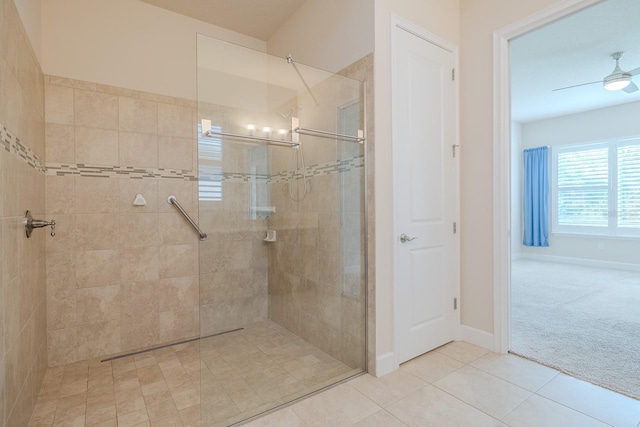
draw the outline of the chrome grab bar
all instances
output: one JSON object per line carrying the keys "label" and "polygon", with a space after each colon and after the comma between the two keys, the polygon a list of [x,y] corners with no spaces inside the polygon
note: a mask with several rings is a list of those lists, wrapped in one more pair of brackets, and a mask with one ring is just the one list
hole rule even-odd
{"label": "chrome grab bar", "polygon": [[166,199],[168,204],[175,206],[184,217],[190,224],[197,233],[199,237],[199,240],[203,241],[207,239],[207,234],[202,231],[199,227],[193,220],[186,212],[179,203],[174,195],[170,195]]}

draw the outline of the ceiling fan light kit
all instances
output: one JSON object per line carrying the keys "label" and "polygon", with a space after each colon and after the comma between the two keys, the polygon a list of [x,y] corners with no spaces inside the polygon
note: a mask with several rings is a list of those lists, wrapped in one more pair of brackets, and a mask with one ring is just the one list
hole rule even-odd
{"label": "ceiling fan light kit", "polygon": [[621,90],[627,87],[631,82],[631,75],[627,73],[616,73],[610,75],[606,77],[603,81],[604,88],[610,91],[616,91]]}
{"label": "ceiling fan light kit", "polygon": [[619,65],[619,61],[622,57],[624,53],[622,52],[615,52],[610,56],[616,61],[616,65],[612,73],[607,76],[603,79],[603,84],[605,89],[612,91],[622,90],[628,86],[631,82],[632,74],[622,70]]}
{"label": "ceiling fan light kit", "polygon": [[[619,67],[619,62],[625,52],[615,52],[609,56],[616,61],[615,69],[601,81],[604,89],[611,91],[618,91],[622,90],[629,94],[638,91],[638,86],[634,83],[632,81],[633,76],[640,74],[640,67],[629,71],[625,71]],[[584,83],[565,87],[552,90],[555,91],[553,92],[577,87],[590,85],[595,83],[599,83],[599,81],[594,82]]]}

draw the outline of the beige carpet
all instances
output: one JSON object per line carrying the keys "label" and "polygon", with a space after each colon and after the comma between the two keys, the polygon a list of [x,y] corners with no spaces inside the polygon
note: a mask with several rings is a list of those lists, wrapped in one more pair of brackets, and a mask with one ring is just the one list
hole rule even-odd
{"label": "beige carpet", "polygon": [[596,384],[640,399],[640,273],[518,259],[512,263],[511,350],[515,353]]}

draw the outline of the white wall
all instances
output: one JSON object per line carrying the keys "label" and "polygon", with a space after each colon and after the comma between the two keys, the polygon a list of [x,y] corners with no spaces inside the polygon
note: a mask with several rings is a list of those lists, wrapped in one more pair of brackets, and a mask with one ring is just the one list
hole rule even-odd
{"label": "white wall", "polygon": [[374,3],[370,0],[307,0],[267,42],[267,50],[270,54],[283,57],[291,53],[295,61],[332,72],[336,72],[374,51]]}
{"label": "white wall", "polygon": [[493,110],[493,32],[542,10],[546,7],[562,3],[558,0],[461,0],[460,36],[461,50],[460,83],[461,100],[460,105],[461,163],[461,321],[463,325],[483,331],[493,333],[493,242]]}
{"label": "white wall", "polygon": [[[190,99],[196,99],[196,33],[212,36],[259,50],[267,50],[265,42],[134,0],[45,0],[42,4],[42,67],[45,74],[59,76]],[[26,2],[33,0],[20,0]]]}
{"label": "white wall", "polygon": [[377,375],[393,368],[393,356],[394,344],[393,255],[394,239],[393,214],[391,124],[391,15],[394,14],[417,25],[455,45],[459,45],[459,0],[375,0],[375,46],[374,69],[375,81],[374,85],[375,97],[375,170],[376,250],[376,352],[378,356]]}
{"label": "white wall", "polygon": [[[640,101],[621,105],[529,123],[522,125],[522,149],[544,145],[557,146],[567,144],[598,141],[616,138],[640,135]],[[599,237],[579,237],[550,234],[549,248],[536,248],[520,246],[525,255],[531,254],[558,257],[580,258],[621,263],[640,264],[640,239],[626,239]],[[599,242],[603,245],[602,249],[598,249]]]}
{"label": "white wall", "polygon": [[37,58],[41,63],[41,0],[13,0],[28,36],[29,40]]}

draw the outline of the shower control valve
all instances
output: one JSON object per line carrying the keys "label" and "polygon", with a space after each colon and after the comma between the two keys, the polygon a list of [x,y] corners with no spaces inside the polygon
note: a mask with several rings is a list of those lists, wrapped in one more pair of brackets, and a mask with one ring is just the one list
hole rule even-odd
{"label": "shower control valve", "polygon": [[56,225],[55,220],[45,221],[47,220],[35,220],[33,219],[30,211],[26,211],[25,218],[25,229],[26,237],[29,239],[34,228],[42,228],[47,226],[51,226],[51,232],[50,234],[53,238],[55,235],[55,229]]}

